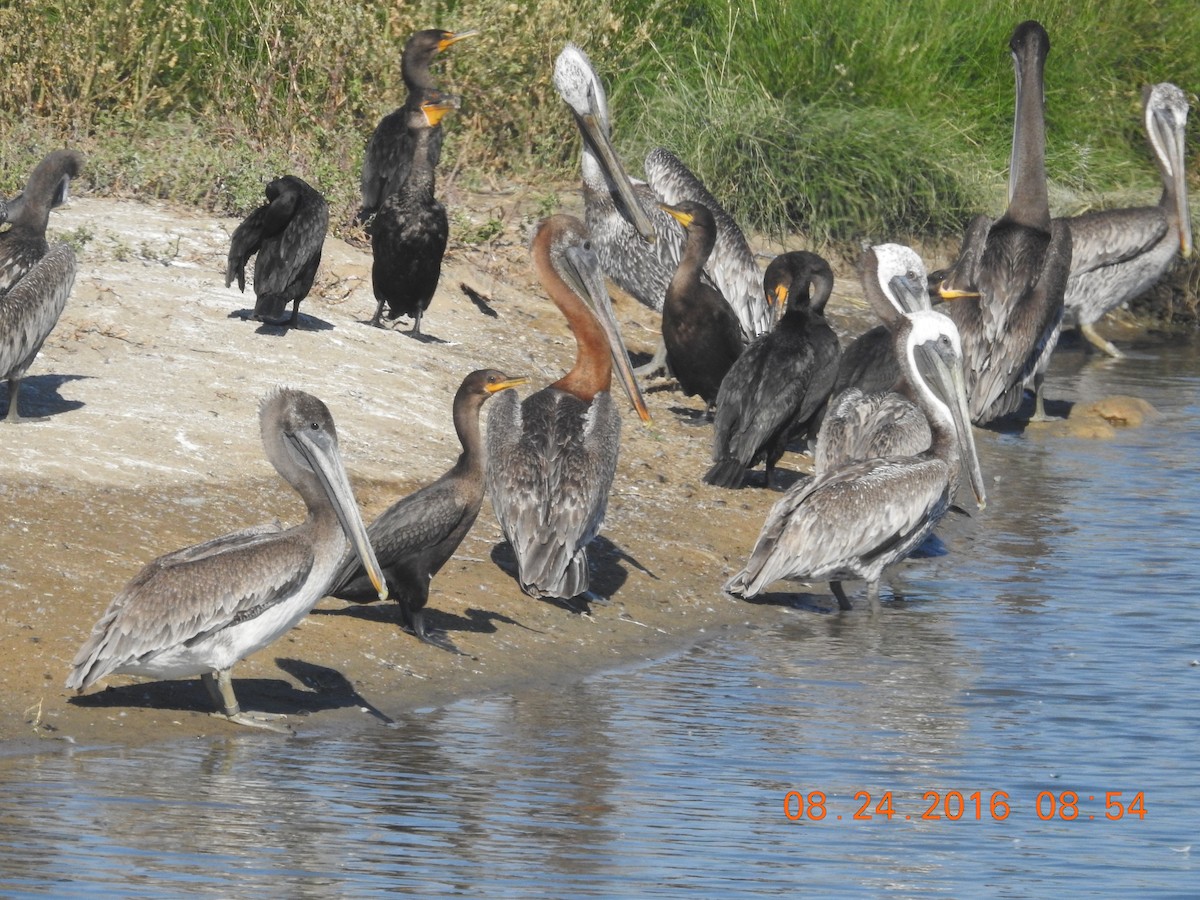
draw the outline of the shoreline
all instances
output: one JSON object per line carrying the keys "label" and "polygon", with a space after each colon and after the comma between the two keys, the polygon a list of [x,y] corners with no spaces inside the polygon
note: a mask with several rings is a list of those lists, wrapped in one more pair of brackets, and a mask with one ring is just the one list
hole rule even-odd
{"label": "shoreline", "polygon": [[[133,202],[82,198],[52,215],[50,237],[88,234],[68,308],[31,368],[22,396],[24,413],[42,419],[0,428],[0,449],[10,461],[0,492],[7,509],[0,560],[0,651],[10,663],[0,674],[0,757],[259,733],[207,715],[211,704],[198,678],[159,682],[114,675],[76,700],[63,687],[70,659],[114,595],[146,562],[164,553],[277,517],[290,525],[302,515],[302,504],[266,463],[258,432],[257,401],[278,383],[309,390],[327,403],[337,424],[342,454],[365,520],[450,468],[459,453],[449,406],[461,379],[474,368],[491,367],[533,379],[521,396],[557,378],[574,359],[574,340],[533,279],[522,234],[481,247],[451,246],[424,328],[435,340],[421,343],[397,331],[371,328],[370,253],[329,236],[314,292],[301,305],[302,328],[291,331],[241,319],[254,299],[222,285],[228,238],[239,221]],[[734,601],[721,593],[721,583],[741,565],[778,493],[753,486],[736,492],[704,485],[710,437],[702,403],[659,384],[645,392],[654,420],[648,427],[625,416],[620,461],[603,532],[590,548],[593,590],[611,600],[582,612],[526,597],[505,567],[510,561],[489,503],[457,553],[433,581],[427,613],[429,627],[445,629],[465,656],[432,647],[401,631],[394,602],[360,606],[326,598],[296,629],[232,669],[243,708],[286,713],[300,736],[383,724],[359,709],[367,704],[391,719],[461,700],[581,677],[664,657],[715,636],[778,623],[778,605]],[[829,317],[842,336],[871,323],[855,271],[838,264]],[[647,359],[657,341],[657,315],[620,295],[614,302],[630,352]],[[804,460],[789,452],[777,470],[785,486],[798,478]],[[491,315],[466,298],[462,283],[483,295]],[[976,439],[986,444],[998,436],[983,430]]]}

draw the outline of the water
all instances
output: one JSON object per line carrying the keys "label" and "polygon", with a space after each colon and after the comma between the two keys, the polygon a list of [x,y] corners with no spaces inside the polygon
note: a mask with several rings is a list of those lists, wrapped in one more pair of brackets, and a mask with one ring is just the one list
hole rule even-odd
{"label": "water", "polygon": [[1116,366],[1066,358],[1052,382],[1052,395],[1136,394],[1156,404],[1163,417],[1106,442],[1003,434],[980,440],[986,473],[1000,475],[984,515],[943,523],[950,555],[909,564],[894,583],[900,596],[878,615],[835,616],[780,606],[777,627],[705,644],[654,664],[516,696],[499,696],[409,715],[397,730],[373,729],[344,738],[279,740],[255,734],[208,742],[0,760],[0,894],[147,897],[486,896],[490,897],[1045,896],[1188,897],[1200,895],[1200,774],[1196,749],[1200,619],[1195,590],[1200,522],[1200,353],[1188,343],[1144,348]]}

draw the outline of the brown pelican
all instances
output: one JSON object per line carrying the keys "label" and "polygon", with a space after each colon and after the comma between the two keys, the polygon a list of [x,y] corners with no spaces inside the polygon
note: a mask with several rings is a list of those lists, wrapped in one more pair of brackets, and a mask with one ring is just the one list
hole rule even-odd
{"label": "brown pelican", "polygon": [[242,713],[233,691],[229,670],[241,659],[266,646],[295,626],[326,593],[349,541],[362,560],[382,600],[387,593],[384,577],[372,550],[340,457],[334,421],[323,401],[298,390],[280,389],[265,397],[260,408],[260,426],[267,457],[277,471],[302,497],[308,510],[305,522],[285,531],[270,525],[246,529],[162,556],[145,566],[111,603],[76,656],[65,686],[81,691],[112,672],[171,679],[199,674],[223,716],[241,724],[282,730],[267,715]]}
{"label": "brown pelican", "polygon": [[[436,92],[429,71],[434,56],[461,40],[479,33],[474,30],[451,32],[438,29],[428,29],[416,32],[407,39],[401,58],[401,75],[408,92],[405,103],[380,121],[368,142],[364,158],[360,182],[363,205],[356,218],[364,222],[374,215],[389,196],[399,190],[407,179],[416,150],[417,136],[410,128],[411,115]],[[439,160],[443,135],[439,126],[433,125],[429,139],[428,154],[433,167]]]}
{"label": "brown pelican", "polygon": [[625,291],[652,309],[661,310],[667,289],[682,256],[683,238],[670,218],[658,209],[658,203],[676,205],[688,199],[710,208],[717,223],[715,246],[704,271],[737,315],[747,341],[770,328],[770,312],[762,297],[760,271],[743,233],[695,175],[676,156],[661,148],[650,151],[644,162],[647,183],[631,183],[610,142],[610,119],[604,87],[584,51],[569,42],[555,61],[554,85],[574,114],[582,136],[582,167],[585,219],[605,273]]}
{"label": "brown pelican", "polygon": [[[869,303],[888,324],[876,327],[885,334],[890,346],[879,348],[876,365],[855,385],[834,394],[820,427],[814,452],[814,473],[818,475],[852,461],[876,457],[913,456],[929,448],[932,438],[927,418],[917,405],[913,388],[904,376],[893,349],[892,328],[903,314],[929,309],[928,276],[920,256],[909,247],[896,244],[882,244],[871,248],[863,255],[862,284]],[[872,329],[857,342],[861,346],[877,329]],[[887,374],[891,375],[891,381],[883,381]]]}
{"label": "brown pelican", "polygon": [[824,318],[824,309],[833,289],[833,274],[825,259],[803,250],[777,255],[764,274],[764,295],[774,310],[787,309],[774,329],[754,340],[729,370],[722,383],[716,402],[713,454],[714,464],[703,479],[710,484],[733,488],[741,487],[746,469],[765,459],[767,488],[771,486],[771,475],[789,440],[807,433],[828,397],[838,365],[839,340]]}
{"label": "brown pelican", "polygon": [[1189,107],[1185,93],[1173,84],[1161,83],[1143,89],[1145,126],[1163,180],[1163,191],[1157,206],[1096,211],[1067,219],[1072,239],[1072,264],[1064,301],[1067,314],[1076,316],[1083,337],[1112,358],[1123,354],[1094,331],[1094,325],[1105,313],[1142,294],[1162,277],[1179,251],[1185,259],[1192,251],[1192,238],[1185,167],[1185,132]]}
{"label": "brown pelican", "polygon": [[523,590],[534,597],[569,599],[588,590],[589,578],[586,548],[602,526],[618,456],[621,418],[611,393],[613,361],[641,419],[650,420],[618,332],[596,253],[591,248],[584,225],[573,217],[558,215],[542,221],[531,242],[533,265],[548,295],[567,319],[578,345],[575,365],[562,378],[519,403],[515,393],[506,393],[493,402],[487,426],[487,491],[501,528],[513,548],[519,568],[518,579]]}
{"label": "brown pelican", "polygon": [[430,152],[432,133],[446,113],[456,108],[454,99],[440,93],[435,100],[427,100],[409,114],[409,128],[416,136],[412,165],[408,177],[398,190],[383,201],[372,227],[372,284],[378,307],[370,324],[380,328],[384,306],[388,306],[388,317],[391,321],[403,315],[413,318],[412,335],[419,336],[422,316],[430,304],[440,278],[442,261],[448,237],[448,221],[445,208],[435,197],[434,161]]}
{"label": "brown pelican", "polygon": [[1063,313],[1063,297],[1071,262],[1071,234],[1064,222],[1050,220],[1044,162],[1045,148],[1043,74],[1050,41],[1040,23],[1028,21],[1017,26],[1010,42],[1016,77],[1016,108],[1009,181],[1009,205],[1004,215],[989,226],[982,248],[968,248],[971,257],[979,253],[971,281],[956,290],[942,289],[946,299],[960,298],[945,310],[956,323],[962,337],[972,421],[982,425],[1015,411],[1020,406],[1026,384],[1033,381],[1037,398],[1035,419],[1042,418],[1041,372],[1057,339]]}
{"label": "brown pelican", "polygon": [[684,201],[676,206],[662,205],[662,209],[678,222],[687,234],[683,255],[668,287],[662,312],[662,334],[668,366],[686,396],[700,395],[711,411],[725,375],[743,351],[742,333],[736,315],[719,290],[701,280],[702,269],[712,250],[715,238],[715,222],[709,209],[698,202]]}
{"label": "brown pelican", "polygon": [[[298,325],[298,305],[309,293],[319,266],[329,218],[328,206],[323,196],[298,176],[286,175],[272,181],[264,188],[267,202],[251,213],[232,234],[224,284],[228,288],[236,278],[240,292],[245,290],[245,267],[251,256],[257,254],[253,282],[256,300],[253,318],[269,324],[283,324],[286,318],[292,328]],[[292,313],[287,318],[286,307],[291,300]]]}
{"label": "brown pelican", "polygon": [[[872,327],[855,338],[842,354],[831,394],[834,399],[853,387],[867,395],[891,391],[900,376],[900,369],[893,353],[890,327],[901,313],[932,308],[928,293],[918,298],[890,283],[890,278],[898,274],[908,276],[925,271],[919,256],[909,248],[894,243],[872,247],[864,254],[861,271],[865,297],[882,324]],[[880,264],[889,274],[887,279],[880,280]],[[912,277],[905,277],[904,286],[908,284]],[[936,273],[949,278],[948,272]],[[978,217],[990,224],[989,219]]]}
{"label": "brown pelican", "polygon": [[[778,579],[828,579],[842,610],[852,608],[840,582],[847,579],[865,579],[871,607],[879,605],[879,582],[886,568],[906,557],[921,544],[948,509],[960,464],[965,464],[980,508],[985,504],[985,492],[970,425],[962,365],[962,351],[956,328],[948,318],[932,310],[904,314],[893,329],[896,354],[930,423],[934,440],[929,450],[915,456],[868,459],[840,466],[809,481],[797,483],[772,507],[746,566],[725,585],[725,590],[738,597],[751,598]],[[928,382],[933,380],[949,402],[942,401]]]}
{"label": "brown pelican", "polygon": [[21,382],[48,335],[58,321],[73,286],[76,269],[75,253],[68,244],[49,245],[45,237],[50,210],[68,199],[70,179],[79,175],[83,165],[83,156],[72,150],[58,150],[47,155],[32,172],[22,194],[5,205],[4,217],[12,226],[0,235],[0,378],[7,379],[9,390],[8,422],[20,421],[18,398]]}
{"label": "brown pelican", "polygon": [[[497,392],[529,382],[527,378],[511,378],[497,370],[487,369],[473,372],[464,379],[453,401],[453,420],[463,450],[454,467],[432,483],[394,503],[367,528],[368,537],[385,574],[392,595],[400,605],[402,619],[419,639],[453,650],[448,641],[432,639],[425,630],[423,613],[432,579],[455,552],[475,522],[483,499],[485,458],[481,442],[479,416],[484,401]],[[380,599],[359,558],[351,553],[345,558],[329,592],[333,596],[362,604]]]}

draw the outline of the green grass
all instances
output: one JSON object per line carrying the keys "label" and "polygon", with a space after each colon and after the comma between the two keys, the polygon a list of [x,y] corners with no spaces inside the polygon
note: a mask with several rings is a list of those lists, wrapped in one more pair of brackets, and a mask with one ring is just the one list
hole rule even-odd
{"label": "green grass", "polygon": [[954,0],[843,4],[805,0],[547,0],[539,3],[258,0],[25,0],[0,6],[0,33],[12,34],[0,72],[0,191],[15,192],[36,160],[49,148],[67,143],[88,153],[87,178],[96,192],[176,201],[234,215],[260,203],[264,183],[286,170],[307,178],[330,198],[334,229],[344,228],[357,208],[358,173],[365,141],[379,118],[403,100],[397,60],[406,35],[420,27],[479,28],[482,34],[456,46],[435,64],[438,83],[462,96],[462,109],[450,118],[440,178],[513,178],[541,183],[575,177],[579,142],[571,119],[549,82],[553,59],[567,39],[585,47],[609,88],[616,142],[636,174],[645,151],[660,144],[677,152],[745,224],[776,233],[799,230],[821,243],[954,234],[972,212],[1002,207],[1012,123],[1013,77],[1007,42],[1015,23],[1036,13],[1053,41],[1047,68],[1048,168],[1056,211],[1074,212],[1113,192],[1151,201],[1158,193],[1139,113],[1141,84],[1168,79],[1193,92],[1200,86],[1200,21],[1192,0],[1047,2],[1040,4]]}

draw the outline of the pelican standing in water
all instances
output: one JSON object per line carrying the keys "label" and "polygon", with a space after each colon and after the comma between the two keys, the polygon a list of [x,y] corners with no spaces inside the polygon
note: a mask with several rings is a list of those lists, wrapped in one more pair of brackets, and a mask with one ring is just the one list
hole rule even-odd
{"label": "pelican standing in water", "polygon": [[349,542],[361,559],[381,599],[388,595],[384,576],[372,550],[339,453],[335,424],[324,402],[299,390],[280,389],[265,397],[260,408],[260,428],[267,457],[277,471],[302,497],[308,510],[305,522],[284,531],[272,525],[246,529],[162,556],[145,566],[111,603],[75,657],[65,687],[81,691],[110,674],[133,674],[163,679],[200,675],[222,716],[240,724],[286,731],[269,714],[241,712],[229,673],[235,663],[270,644],[293,627],[325,596]]}
{"label": "pelican standing in water", "polygon": [[[478,34],[474,29],[455,33],[439,29],[427,29],[413,33],[406,42],[401,58],[401,75],[408,92],[404,104],[382,119],[369,140],[365,153],[360,181],[362,205],[357,217],[363,223],[376,213],[385,200],[400,189],[407,179],[416,153],[417,135],[410,129],[411,115],[437,92],[432,82],[429,69],[435,56],[460,40]],[[430,137],[427,151],[433,167],[439,161],[443,135],[439,125],[434,125]]]}
{"label": "pelican standing in water", "polygon": [[647,155],[644,165],[647,182],[631,182],[611,143],[609,111],[604,87],[584,51],[569,42],[556,60],[553,79],[560,96],[572,110],[582,136],[582,170],[585,219],[604,272],[626,292],[654,310],[661,311],[666,292],[682,256],[684,240],[676,224],[658,208],[660,203],[675,205],[690,200],[708,206],[716,222],[716,241],[704,271],[737,315],[747,341],[770,329],[771,313],[761,294],[761,273],[742,231],[695,175],[671,152],[658,147]]}
{"label": "pelican standing in water", "polygon": [[1173,84],[1162,83],[1144,88],[1143,99],[1146,131],[1163,181],[1163,191],[1158,204],[1153,206],[1095,211],[1067,219],[1072,239],[1072,264],[1064,301],[1067,314],[1076,316],[1081,334],[1103,353],[1115,358],[1122,355],[1114,345],[1095,332],[1094,324],[1109,311],[1145,292],[1165,274],[1178,252],[1186,259],[1192,252],[1192,237],[1185,167],[1185,135],[1189,106],[1185,93]]}
{"label": "pelican standing in water", "polygon": [[577,356],[573,368],[557,381],[519,403],[515,393],[505,393],[492,403],[487,429],[487,491],[498,520],[516,555],[520,588],[533,597],[568,599],[588,591],[589,576],[586,546],[600,532],[618,459],[621,417],[611,392],[613,362],[641,419],[650,421],[616,325],[598,260],[583,224],[573,217],[560,215],[542,221],[531,242],[531,256],[541,283],[570,326],[577,343]]}
{"label": "pelican standing in water", "polygon": [[1033,383],[1036,396],[1035,420],[1042,419],[1041,374],[1057,341],[1063,314],[1063,299],[1071,264],[1071,232],[1064,222],[1050,219],[1044,158],[1045,146],[1043,73],[1050,42],[1041,24],[1029,20],[1017,26],[1010,42],[1016,78],[1016,106],[1009,181],[1009,203],[1005,214],[989,227],[982,247],[963,248],[971,260],[978,253],[977,265],[966,267],[967,283],[959,287],[943,285],[942,296],[956,301],[945,309],[961,333],[972,421],[982,425],[1018,410],[1027,384]]}
{"label": "pelican standing in water", "polygon": [[[481,506],[484,490],[485,456],[481,439],[479,417],[483,402],[500,391],[528,383],[528,377],[511,378],[498,370],[484,369],[468,374],[458,389],[453,402],[453,422],[463,451],[454,466],[437,480],[396,502],[367,527],[367,535],[385,574],[393,598],[399,603],[403,622],[421,640],[446,649],[455,649],[448,640],[432,638],[425,629],[423,612],[428,600],[431,580],[449,560],[473,526]],[[329,592],[333,597],[361,603],[375,602],[380,597],[357,555],[348,552]]]}
{"label": "pelican standing in water", "polygon": [[[298,326],[298,305],[310,291],[320,263],[329,217],[327,202],[319,192],[298,176],[286,175],[270,182],[265,189],[266,203],[251,213],[232,234],[224,284],[228,288],[236,278],[240,292],[245,290],[245,268],[251,256],[257,255],[253,283],[256,300],[253,318],[268,324]],[[293,303],[290,318],[285,311],[289,301]]]}
{"label": "pelican standing in water", "polygon": [[33,170],[22,194],[5,204],[4,219],[12,224],[8,230],[0,234],[0,378],[7,379],[9,390],[8,422],[20,422],[18,398],[21,382],[62,313],[73,286],[76,270],[75,254],[69,245],[61,243],[50,247],[45,235],[51,210],[68,200],[70,180],[82,172],[83,156],[74,150],[59,150],[48,154]]}
{"label": "pelican standing in water", "polygon": [[[965,465],[980,508],[985,505],[985,491],[970,424],[959,337],[953,323],[939,312],[923,311],[904,314],[893,329],[896,355],[930,423],[933,439],[930,449],[915,456],[868,459],[838,467],[806,483],[797,483],[772,507],[746,566],[725,585],[725,591],[742,598],[754,597],[778,579],[828,579],[841,609],[852,608],[840,582],[849,579],[865,579],[871,608],[879,606],[879,583],[887,567],[904,559],[921,544],[949,508],[960,465]],[[945,401],[930,386],[934,381]]]}
{"label": "pelican standing in water", "polygon": [[[904,245],[885,244],[872,247],[863,255],[862,284],[869,303],[888,324],[878,326],[889,342],[885,352],[880,348],[875,367],[865,371],[859,384],[833,394],[819,430],[813,456],[815,476],[825,472],[852,461],[877,457],[914,456],[930,446],[932,435],[925,415],[917,405],[913,387],[904,376],[894,351],[893,328],[904,314],[929,309],[928,278],[923,262],[915,251]],[[873,328],[858,343],[875,342]],[[889,373],[890,381],[882,380]]]}
{"label": "pelican standing in water", "polygon": [[774,466],[783,454],[789,441],[806,434],[828,397],[838,365],[839,341],[823,314],[834,284],[833,273],[825,259],[806,251],[794,251],[775,257],[764,274],[764,295],[774,310],[785,310],[774,329],[754,340],[727,372],[718,392],[714,422],[713,465],[703,478],[707,483],[730,488],[740,488],[748,468],[765,459],[766,486],[770,488]]}

